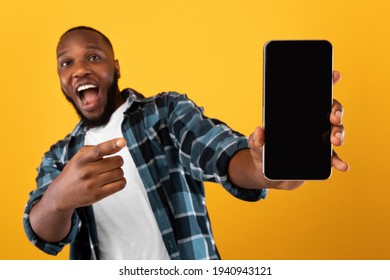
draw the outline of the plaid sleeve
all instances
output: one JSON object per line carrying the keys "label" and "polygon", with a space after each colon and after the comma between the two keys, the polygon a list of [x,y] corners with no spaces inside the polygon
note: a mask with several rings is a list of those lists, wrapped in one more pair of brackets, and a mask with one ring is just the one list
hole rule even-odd
{"label": "plaid sleeve", "polygon": [[67,237],[63,240],[61,242],[55,243],[46,242],[38,237],[33,230],[30,223],[29,215],[32,208],[42,197],[50,184],[60,173],[64,165],[59,161],[55,161],[56,147],[54,145],[50,152],[47,152],[44,157],[41,164],[38,169],[38,174],[36,179],[38,187],[29,194],[29,199],[25,207],[23,219],[23,225],[26,234],[31,243],[47,254],[56,255],[60,252],[65,245],[73,241],[77,233],[80,222],[75,211],[72,218],[72,227]]}
{"label": "plaid sleeve", "polygon": [[233,184],[229,179],[227,173],[230,159],[239,151],[248,148],[248,141],[245,136],[231,129],[224,123],[216,119],[207,118],[203,113],[203,109],[197,106],[184,95],[174,93],[170,93],[170,100],[168,116],[169,120],[170,133],[174,140],[174,144],[179,151],[179,156],[181,161],[186,168],[196,180],[215,182],[220,184],[235,197],[248,201],[256,201],[266,196],[267,190],[252,190],[241,188]]}

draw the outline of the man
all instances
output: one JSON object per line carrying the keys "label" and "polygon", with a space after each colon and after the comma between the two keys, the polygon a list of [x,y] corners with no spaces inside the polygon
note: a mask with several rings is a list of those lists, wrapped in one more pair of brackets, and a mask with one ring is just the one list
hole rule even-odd
{"label": "man", "polygon": [[[25,230],[30,241],[42,250],[50,254],[57,254],[65,245],[71,243],[71,259],[218,259],[219,255],[213,238],[205,202],[203,181],[218,182],[233,195],[244,200],[255,201],[265,197],[267,190],[271,188],[292,190],[302,185],[301,181],[270,182],[262,176],[262,147],[264,140],[264,131],[259,126],[248,139],[219,121],[205,117],[200,109],[184,95],[171,92],[147,98],[130,89],[120,91],[117,82],[120,76],[120,68],[109,39],[95,29],[81,26],[69,30],[61,37],[57,47],[58,74],[63,92],[82,120],[66,138],[58,142],[46,153],[38,170],[37,189],[31,193],[25,210],[24,221]],[[330,120],[333,125],[331,141],[335,146],[343,144],[342,106],[335,100]],[[333,168],[346,172],[349,166],[335,155],[332,160]],[[335,83],[341,76],[335,71],[334,76]]]}

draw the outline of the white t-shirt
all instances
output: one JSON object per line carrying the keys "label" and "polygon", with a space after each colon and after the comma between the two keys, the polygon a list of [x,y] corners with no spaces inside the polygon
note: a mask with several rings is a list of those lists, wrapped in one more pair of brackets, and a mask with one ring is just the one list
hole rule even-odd
{"label": "white t-shirt", "polygon": [[[169,259],[169,257],[154,215],[147,196],[146,191],[129,150],[125,147],[115,155],[122,156],[124,163],[123,167],[125,177],[127,181],[126,187],[122,190],[94,204],[93,207],[97,228],[100,252],[100,259],[108,259],[112,260],[117,259],[127,260],[134,259],[153,259],[158,260],[165,259]],[[109,122],[106,126],[89,129],[86,134],[85,141],[85,145],[95,145],[114,138],[123,137],[121,126],[124,117],[123,113],[128,108],[128,102],[126,102],[114,112]]]}

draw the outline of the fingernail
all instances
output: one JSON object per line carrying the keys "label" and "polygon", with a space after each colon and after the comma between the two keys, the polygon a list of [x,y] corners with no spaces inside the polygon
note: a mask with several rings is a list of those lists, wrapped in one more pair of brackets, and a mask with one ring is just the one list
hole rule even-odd
{"label": "fingernail", "polygon": [[335,114],[337,117],[341,119],[343,114],[342,115],[342,111],[336,111]]}
{"label": "fingernail", "polygon": [[115,143],[118,148],[123,148],[126,144],[127,143],[123,140],[125,139],[118,139]]}
{"label": "fingernail", "polygon": [[341,132],[337,132],[335,135],[336,138],[341,139],[342,139],[342,133]]}

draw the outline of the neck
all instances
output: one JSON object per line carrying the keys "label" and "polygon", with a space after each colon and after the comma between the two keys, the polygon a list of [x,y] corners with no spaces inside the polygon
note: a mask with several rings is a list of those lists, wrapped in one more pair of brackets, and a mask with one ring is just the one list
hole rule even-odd
{"label": "neck", "polygon": [[115,110],[119,108],[122,104],[123,105],[126,100],[126,96],[122,94],[120,90],[118,89],[120,88],[117,88],[115,96],[116,96],[115,104],[114,109],[115,107]]}

